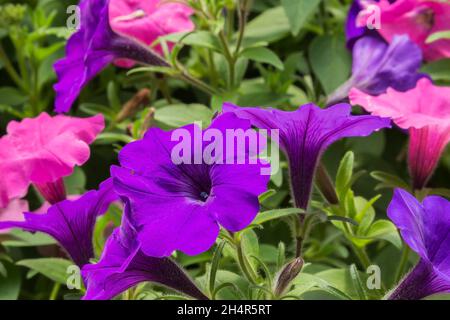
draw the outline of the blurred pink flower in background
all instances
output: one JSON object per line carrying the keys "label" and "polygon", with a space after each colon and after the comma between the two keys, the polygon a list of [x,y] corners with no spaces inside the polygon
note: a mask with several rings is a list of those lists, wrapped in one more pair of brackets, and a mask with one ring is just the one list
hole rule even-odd
{"label": "blurred pink flower in background", "polygon": [[410,137],[408,157],[410,173],[413,180],[413,188],[418,189],[423,188],[431,176],[446,146],[450,141],[450,87],[441,87],[433,85],[429,79],[423,78],[418,82],[416,87],[406,92],[399,92],[389,88],[386,93],[378,96],[370,96],[355,88],[351,90],[349,97],[352,104],[361,106],[374,115],[391,118],[401,128],[409,130]]}
{"label": "blurred pink flower in background", "polygon": [[11,200],[23,197],[26,195],[29,186],[32,182],[48,202],[53,203],[65,199],[64,185],[62,178],[71,174],[75,165],[82,165],[89,159],[90,153],[89,145],[104,128],[104,116],[100,115],[88,118],[77,118],[60,115],[52,117],[45,112],[34,118],[27,118],[20,122],[12,121],[7,125],[7,134],[0,138],[0,171],[2,175],[0,182],[0,208],[6,208]]}
{"label": "blurred pink flower in background", "polygon": [[[110,0],[109,7],[109,13],[110,25],[113,31],[123,36],[127,36],[147,45],[151,45],[156,40],[160,37],[168,34],[182,32],[188,32],[194,30],[194,25],[190,18],[193,13],[192,9],[186,5],[179,2],[175,2],[156,0]],[[123,59],[119,59],[115,63],[123,67],[130,67],[134,64],[131,60]],[[160,44],[152,48],[161,55],[163,55],[163,50]],[[168,43],[169,49],[173,48],[173,44]]]}
{"label": "blurred pink flower in background", "polygon": [[380,10],[381,15],[380,28],[378,31],[386,41],[391,42],[395,35],[400,35],[407,34],[413,42],[420,46],[424,54],[425,60],[437,60],[443,58],[450,57],[450,39],[442,39],[429,43],[425,42],[430,35],[438,32],[450,30],[450,3],[436,0],[398,0],[394,1],[384,0],[380,0],[379,2],[367,0],[368,1],[360,1],[361,5],[367,9],[361,11],[357,19],[357,24],[359,27],[367,25],[368,19],[371,19],[369,12],[373,12],[370,6],[377,6]]}
{"label": "blurred pink flower in background", "polygon": [[[13,199],[13,200],[9,202],[7,206],[4,208],[0,208],[0,222],[5,221],[24,221],[23,211],[24,212],[25,212],[29,210],[28,202],[26,200],[18,199]],[[0,234],[5,233],[6,233],[10,230],[7,229],[2,229],[4,230],[0,230]]]}

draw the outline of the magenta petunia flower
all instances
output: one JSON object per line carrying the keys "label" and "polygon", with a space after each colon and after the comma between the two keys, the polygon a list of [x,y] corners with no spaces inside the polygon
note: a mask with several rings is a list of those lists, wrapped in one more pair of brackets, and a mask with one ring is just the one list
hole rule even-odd
{"label": "magenta petunia flower", "polygon": [[58,82],[54,87],[56,92],[55,109],[58,112],[68,112],[78,96],[82,88],[97,74],[113,61],[122,58],[129,59],[145,64],[162,66],[167,64],[161,57],[149,48],[130,38],[119,35],[112,30],[109,21],[109,4],[110,0],[81,0],[79,5],[80,9],[80,23],[79,30],[71,36],[66,45],[66,56],[53,65],[58,77]]}
{"label": "magenta petunia flower", "polygon": [[[232,157],[230,150],[208,156],[206,151],[208,146],[225,143],[226,130],[250,130],[250,121],[236,118],[232,113],[216,118],[208,129],[202,131],[196,124],[166,132],[156,128],[150,129],[141,140],[126,145],[119,154],[120,167],[113,167],[111,171],[114,178],[115,188],[120,195],[129,199],[131,206],[132,218],[138,231],[138,239],[145,254],[156,257],[170,256],[174,250],[179,250],[189,255],[195,255],[206,251],[214,244],[219,232],[219,225],[230,231],[235,232],[248,226],[255,217],[259,209],[258,196],[266,190],[270,175],[261,175],[261,169],[268,166],[260,161],[238,164],[238,158],[244,154],[251,154],[246,145],[240,150],[236,151],[238,144],[235,145],[235,151]],[[182,152],[187,161],[181,161],[171,154],[177,149],[181,135],[186,136],[186,141],[190,141],[188,149]],[[204,142],[199,139],[208,137],[210,142]]]}
{"label": "magenta petunia flower", "polygon": [[[180,32],[188,32],[194,30],[194,25],[190,18],[193,13],[192,9],[184,4],[176,2],[169,2],[161,0],[110,0],[109,11],[109,20],[112,30],[117,33],[134,39],[147,45],[151,45],[160,37],[168,34]],[[133,65],[134,61],[120,61],[120,66],[129,67]],[[153,48],[158,54],[163,55],[162,46],[158,45]],[[173,44],[168,43],[169,49],[173,48]]]}
{"label": "magenta petunia flower", "polygon": [[[364,1],[360,0],[359,3],[363,9],[369,6],[374,6],[380,10],[380,29],[376,30],[389,42],[393,40],[395,35],[401,35],[405,34],[409,36],[411,40],[421,47],[426,60],[435,60],[443,58],[450,57],[450,39],[443,39],[428,43],[426,41],[429,36],[437,32],[446,31],[450,30],[450,3],[444,1],[432,0],[402,0],[390,1],[386,0],[374,1]],[[357,27],[363,27],[367,25],[367,19],[373,14],[372,10],[364,11],[359,12],[358,16],[356,20]]]}
{"label": "magenta petunia flower", "polygon": [[114,191],[111,178],[102,183],[98,191],[93,190],[86,193],[76,201],[66,200],[57,203],[50,207],[46,214],[24,213],[24,221],[6,221],[0,222],[0,229],[11,228],[21,228],[30,232],[42,232],[54,237],[67,252],[75,263],[80,267],[88,263],[93,256],[93,250],[92,239],[95,222],[97,217],[106,212],[110,204],[119,199]]}
{"label": "magenta petunia flower", "polygon": [[195,298],[203,300],[207,298],[197,287],[185,272],[171,259],[150,257],[144,254],[141,249],[141,245],[137,240],[137,231],[129,219],[130,213],[128,204],[126,203],[121,227],[117,228],[108,239],[101,258],[99,262],[95,264],[84,265],[82,272],[83,278],[87,285],[87,291],[83,299],[88,300],[106,300],[111,299],[130,288],[142,282],[151,281],[169,287]]}
{"label": "magenta petunia flower", "polygon": [[431,176],[438,163],[440,157],[450,139],[450,88],[446,87],[440,87],[433,85],[429,79],[424,78],[418,81],[416,88],[403,93],[392,89],[388,89],[386,94],[374,97],[355,89],[350,92],[350,99],[352,104],[360,105],[370,112],[374,115],[392,118],[395,123],[401,128],[408,129],[410,134],[409,151],[409,166],[414,188],[419,189],[423,188]]}
{"label": "magenta petunia flower", "polygon": [[406,191],[400,189],[396,189],[392,200],[388,208],[388,216],[399,229],[404,240],[409,246],[414,251],[419,255],[420,259],[418,263],[414,268],[388,296],[388,299],[397,300],[417,300],[438,293],[449,293],[450,291],[450,210],[450,202],[442,197],[432,196],[426,197],[421,203]]}
{"label": "magenta petunia flower", "polygon": [[7,134],[0,138],[0,171],[2,175],[0,182],[0,208],[6,206],[11,199],[20,198],[26,195],[29,186],[32,182],[46,199],[52,204],[66,198],[62,178],[71,174],[75,165],[81,165],[87,161],[90,154],[89,145],[104,128],[104,119],[102,115],[86,118],[77,118],[60,115],[52,117],[45,113],[41,113],[38,117],[25,119],[20,122],[12,121],[7,125]]}
{"label": "magenta petunia flower", "polygon": [[351,78],[338,88],[328,99],[328,104],[333,104],[342,101],[346,99],[351,88],[355,87],[371,95],[378,95],[386,92],[388,86],[400,91],[406,91],[415,87],[418,80],[426,75],[418,73],[422,63],[422,53],[419,47],[409,40],[408,36],[404,35],[402,36],[395,36],[390,45],[378,36],[366,36],[357,40],[353,48],[353,59],[352,74]]}
{"label": "magenta petunia flower", "polygon": [[291,181],[291,187],[295,204],[298,208],[307,209],[312,189],[313,179],[316,167],[321,156],[328,146],[340,139],[346,137],[370,135],[374,131],[391,126],[389,120],[371,116],[350,116],[351,107],[347,104],[338,104],[326,109],[322,109],[312,104],[301,106],[298,110],[290,112],[273,109],[251,108],[243,108],[227,103],[223,107],[223,112],[233,112],[240,118],[249,119],[254,126],[263,129],[279,129],[280,146],[285,152],[289,162]]}

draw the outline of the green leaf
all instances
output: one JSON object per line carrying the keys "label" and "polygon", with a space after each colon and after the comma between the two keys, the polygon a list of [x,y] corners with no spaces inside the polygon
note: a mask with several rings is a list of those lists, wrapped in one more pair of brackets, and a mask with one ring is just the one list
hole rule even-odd
{"label": "green leaf", "polygon": [[321,1],[322,0],[281,0],[282,5],[288,18],[290,24],[291,30],[294,36],[298,35],[298,34],[307,21],[317,8]]}
{"label": "green leaf", "polygon": [[221,46],[220,48],[220,43],[218,39],[215,35],[210,33],[211,32],[199,30],[194,32],[183,32],[170,34],[166,36],[159,38],[171,42],[175,43],[179,42],[188,45],[193,46],[197,46],[206,48],[214,50],[220,52]]}
{"label": "green leaf", "polygon": [[351,67],[351,56],[345,46],[345,39],[341,36],[336,36],[326,35],[324,36],[316,37],[312,42],[309,48],[309,58],[313,70],[323,87],[326,94],[329,94],[348,79]]}
{"label": "green leaf", "polygon": [[117,83],[113,81],[109,81],[107,87],[107,96],[109,104],[109,105],[114,111],[119,112],[122,108],[122,104],[120,100],[119,93],[119,91]]}
{"label": "green leaf", "polygon": [[75,167],[73,173],[69,176],[64,178],[64,183],[66,188],[67,194],[74,195],[79,195],[83,194],[85,190],[86,178],[86,177],[83,170],[79,167]]}
{"label": "green leaf", "polygon": [[41,258],[39,259],[34,259],[22,260],[16,263],[17,265],[26,267],[30,269],[38,272],[42,274],[52,280],[58,283],[66,285],[68,275],[67,270],[70,266],[74,265],[74,263],[68,260],[59,258]]}
{"label": "green leaf", "polygon": [[421,72],[425,73],[430,75],[434,81],[450,81],[450,59],[443,59],[435,61],[426,64],[421,68]]}
{"label": "green leaf", "polygon": [[212,110],[203,105],[199,104],[174,104],[167,106],[163,107],[157,110],[155,114],[155,120],[159,121],[163,123],[172,127],[178,127],[182,126],[196,122],[201,122],[204,127],[208,126],[210,122],[213,115]]}
{"label": "green leaf", "polygon": [[106,106],[100,104],[90,103],[84,103],[80,104],[80,110],[90,115],[96,115],[100,113],[102,113],[106,118],[111,120],[111,119],[115,118],[116,113],[110,108]]}
{"label": "green leaf", "polygon": [[17,267],[16,267],[10,263],[5,263],[4,265],[6,270],[7,276],[0,275],[0,300],[16,300],[19,296],[21,284],[21,279],[20,272]]}
{"label": "green leaf", "polygon": [[290,30],[290,26],[283,7],[279,6],[266,10],[248,23],[245,31],[245,35],[244,39],[247,47],[251,44],[261,42],[265,42],[269,43],[277,41],[288,35]]}
{"label": "green leaf", "polygon": [[259,197],[259,202],[261,203],[263,202],[275,194],[276,194],[276,190],[272,189],[270,189],[268,190],[260,195],[259,195],[258,199]]}
{"label": "green leaf", "polygon": [[[221,288],[220,292],[217,295],[216,299],[223,299],[227,300],[231,299],[240,299],[244,298],[235,290],[240,290],[240,292],[246,292],[248,287],[248,282],[238,274],[225,270],[218,270],[216,276],[216,292]],[[207,286],[206,282],[207,280],[206,274],[196,279],[205,289]]]}
{"label": "green leaf", "polygon": [[354,162],[354,156],[353,152],[349,151],[344,156],[341,161],[337,172],[336,179],[336,191],[340,201],[343,201],[350,187],[350,184],[353,172]]}
{"label": "green leaf", "polygon": [[351,150],[356,154],[364,154],[368,155],[372,157],[380,157],[384,151],[386,143],[385,132],[381,130],[382,131],[375,132],[368,137],[360,138],[362,137],[347,139],[346,144],[349,150]]}
{"label": "green leaf", "polygon": [[8,240],[1,243],[6,247],[25,247],[42,246],[55,244],[57,242],[53,238],[43,233],[37,232],[33,234],[19,229],[14,229],[8,233],[13,237],[13,240]]}
{"label": "green leaf", "polygon": [[214,252],[211,264],[209,276],[209,291],[211,295],[214,292],[215,288],[215,282],[220,260],[222,253],[222,251],[226,243],[223,239],[220,244],[219,244]]}
{"label": "green leaf", "polygon": [[344,223],[348,223],[354,225],[354,226],[358,226],[358,223],[354,220],[350,218],[340,216],[332,215],[331,216],[327,216],[327,219],[330,221],[339,221]]}
{"label": "green leaf", "polygon": [[350,271],[350,276],[353,282],[355,288],[360,300],[367,300],[368,296],[366,292],[365,287],[360,276],[358,269],[357,269],[355,264],[352,264],[349,269]]}
{"label": "green leaf", "polygon": [[246,49],[242,54],[242,56],[251,60],[272,65],[273,66],[280,70],[284,70],[284,65],[283,63],[275,53],[269,49],[264,47],[256,47],[258,48],[254,48]]}
{"label": "green leaf", "polygon": [[0,90],[0,104],[14,106],[20,105],[27,101],[28,97],[20,91],[17,89],[13,87],[1,87]]}
{"label": "green leaf", "polygon": [[375,211],[372,205],[382,196],[378,195],[369,201],[362,197],[355,197],[354,201],[357,212],[355,219],[359,222],[358,234],[364,235],[367,231],[373,222],[375,218]]}
{"label": "green leaf", "polygon": [[396,227],[392,222],[388,220],[382,219],[383,220],[378,220],[373,223],[369,229],[366,235],[367,238],[372,238],[385,240],[391,243],[398,248],[402,248],[402,242]]}
{"label": "green leaf", "polygon": [[[327,291],[335,295],[343,299],[356,299],[359,297],[357,292],[353,284],[353,281],[349,269],[331,269],[324,271],[314,274],[323,281],[325,281],[331,287],[336,289],[336,291]],[[364,278],[362,273],[360,276]]]}
{"label": "green leaf", "polygon": [[252,224],[257,224],[259,225],[272,220],[278,219],[292,215],[297,214],[303,213],[304,211],[300,209],[296,208],[288,208],[286,209],[278,209],[266,211],[259,213],[255,219],[253,220]]}
{"label": "green leaf", "polygon": [[125,134],[119,133],[106,132],[98,135],[95,141],[95,144],[100,145],[105,145],[105,144],[109,145],[115,143],[125,143],[125,144],[129,143],[133,141],[133,138],[130,136]]}
{"label": "green leaf", "polygon": [[350,300],[357,297],[357,296],[351,281],[348,270],[344,269],[329,269],[329,270],[313,274],[315,275],[302,272],[293,281],[294,289],[287,294],[299,296],[311,291],[321,290],[333,296],[343,300]]}
{"label": "green leaf", "polygon": [[258,262],[255,260],[249,258],[252,256],[258,257],[259,255],[259,241],[258,237],[254,231],[252,230],[245,230],[242,235],[241,242],[242,249],[250,265],[256,270],[258,266],[257,267]]}
{"label": "green leaf", "polygon": [[431,189],[426,189],[427,193],[428,194],[437,195],[445,197],[450,198],[450,189],[442,188],[433,188]]}
{"label": "green leaf", "polygon": [[430,34],[424,43],[429,44],[439,40],[443,40],[450,39],[450,30],[443,30],[445,31],[441,31]]}
{"label": "green leaf", "polygon": [[138,73],[152,72],[166,74],[171,76],[179,73],[180,72],[170,67],[158,66],[147,66],[145,67],[137,67],[130,70],[127,73],[128,76]]}
{"label": "green leaf", "polygon": [[400,188],[404,189],[409,190],[409,185],[405,181],[398,177],[394,175],[385,172],[379,171],[375,171],[370,173],[371,176],[376,180],[381,182],[381,184],[378,184],[375,189],[377,190],[385,188]]}

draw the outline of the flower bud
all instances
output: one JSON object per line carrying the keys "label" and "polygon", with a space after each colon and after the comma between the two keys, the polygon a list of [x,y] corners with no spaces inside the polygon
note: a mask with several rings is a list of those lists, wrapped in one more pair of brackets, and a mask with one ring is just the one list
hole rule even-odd
{"label": "flower bud", "polygon": [[289,287],[291,283],[297,276],[300,272],[303,266],[304,262],[302,258],[297,258],[284,266],[278,275],[275,285],[274,294],[278,297],[285,293]]}

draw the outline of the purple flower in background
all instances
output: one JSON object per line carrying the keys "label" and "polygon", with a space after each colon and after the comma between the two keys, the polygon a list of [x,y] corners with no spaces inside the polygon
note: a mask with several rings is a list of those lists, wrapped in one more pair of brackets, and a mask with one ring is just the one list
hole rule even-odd
{"label": "purple flower in background", "polygon": [[[358,16],[362,10],[366,7],[362,5],[365,1],[366,3],[375,2],[379,2],[379,0],[369,0],[371,1],[363,0],[354,0],[350,8],[347,18],[345,29],[346,36],[347,42],[347,48],[352,49],[358,39],[364,36],[369,35],[377,35],[377,30],[373,30],[358,25],[357,20]],[[388,0],[392,3],[396,0]]]}
{"label": "purple flower in background", "polygon": [[115,229],[113,233],[108,239],[100,261],[96,264],[84,265],[82,272],[83,278],[87,285],[87,291],[83,299],[88,300],[104,300],[111,299],[128,289],[142,282],[149,281],[157,283],[174,289],[195,298],[203,300],[207,298],[197,287],[185,272],[170,258],[161,258],[149,257],[142,252],[141,246],[137,240],[137,231],[129,219],[130,214],[129,207],[126,203],[121,227]]}
{"label": "purple flower in background", "polygon": [[[262,168],[268,165],[261,162],[237,164],[229,153],[215,155],[216,162],[205,156],[207,143],[197,140],[215,132],[214,143],[221,144],[220,137],[225,137],[228,130],[253,131],[248,120],[238,119],[233,113],[217,117],[208,129],[203,131],[196,125],[190,125],[168,132],[153,127],[146,133],[143,139],[126,145],[119,154],[120,167],[112,167],[111,173],[114,179],[115,189],[120,195],[129,199],[131,205],[132,219],[136,226],[138,239],[142,246],[142,251],[147,255],[157,257],[169,256],[175,250],[179,250],[189,255],[195,255],[206,251],[214,244],[219,232],[219,225],[232,232],[236,232],[248,226],[259,211],[258,195],[266,191],[270,176],[261,174]],[[179,134],[187,135],[186,139],[193,148],[186,157],[201,161],[190,164],[186,162],[177,164],[172,154],[179,144],[180,135],[173,142],[173,137]],[[252,153],[245,148],[235,153],[235,157],[242,153]],[[225,155],[233,164],[223,161],[217,161]]]}
{"label": "purple flower in background", "polygon": [[352,75],[350,79],[332,93],[328,99],[328,104],[333,104],[342,101],[346,99],[351,88],[355,87],[371,95],[378,95],[386,92],[388,87],[394,88],[398,91],[406,91],[415,87],[417,81],[426,75],[418,73],[422,62],[422,53],[420,48],[415,44],[409,40],[408,36],[404,35],[394,37],[392,42],[389,44],[378,35],[366,36],[357,40],[353,48],[353,60]]}
{"label": "purple flower in background", "polygon": [[93,190],[86,193],[78,199],[73,201],[69,200],[65,200],[52,205],[48,210],[46,214],[24,213],[25,221],[18,221],[0,222],[0,229],[9,228],[21,228],[30,232],[42,232],[54,237],[67,252],[75,263],[80,267],[88,263],[90,259],[94,256],[92,241],[93,231],[96,219],[100,215],[106,212],[110,204],[118,198],[113,189],[112,178],[102,183],[98,191]]}
{"label": "purple flower in background", "polygon": [[351,106],[347,104],[339,104],[324,110],[313,104],[302,105],[298,110],[290,112],[273,109],[251,108],[243,108],[227,103],[223,107],[223,112],[233,112],[240,118],[249,119],[254,126],[263,129],[279,129],[280,145],[288,158],[291,178],[291,187],[295,204],[298,208],[307,209],[311,193],[315,169],[322,154],[329,145],[342,138],[354,136],[366,136],[379,129],[390,127],[390,120],[372,116],[350,116]]}
{"label": "purple flower in background", "polygon": [[78,31],[69,38],[66,47],[66,56],[53,65],[58,77],[58,82],[54,87],[56,94],[55,108],[56,112],[68,112],[78,96],[82,88],[97,74],[113,61],[122,58],[130,59],[141,63],[162,66],[168,64],[155,53],[148,48],[132,39],[117,34],[113,32],[109,24],[109,0],[81,0],[79,5],[80,9],[80,27]]}
{"label": "purple flower in background", "polygon": [[399,229],[404,240],[409,246],[414,251],[419,255],[420,259],[418,263],[414,268],[389,295],[388,299],[395,300],[414,300],[421,299],[430,295],[438,293],[450,293],[450,202],[442,197],[436,196],[428,196],[421,203],[409,193],[400,189],[396,189],[392,200],[388,208],[388,216]]}

